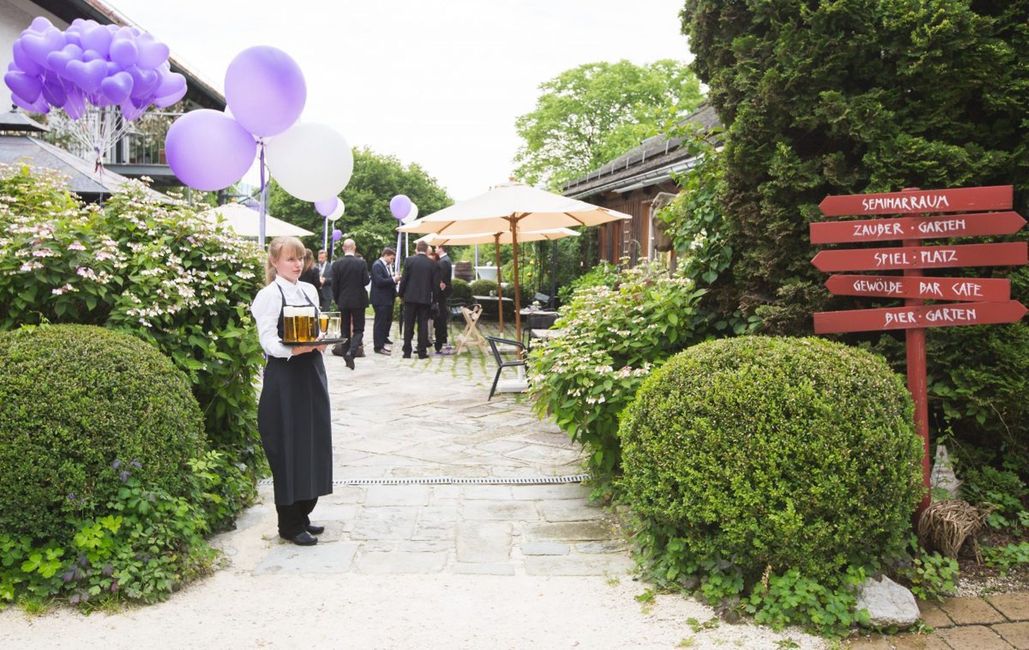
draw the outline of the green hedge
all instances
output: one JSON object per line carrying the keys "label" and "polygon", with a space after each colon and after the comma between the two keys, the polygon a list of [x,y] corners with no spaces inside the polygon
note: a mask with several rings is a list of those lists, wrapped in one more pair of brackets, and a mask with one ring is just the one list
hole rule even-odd
{"label": "green hedge", "polygon": [[472,296],[471,283],[465,281],[459,278],[453,278],[453,289],[451,299],[455,301],[460,301],[466,304],[470,304],[472,300]]}
{"label": "green hedge", "polygon": [[151,346],[134,337],[91,326],[63,325],[38,327],[0,333],[0,485],[0,530],[10,535],[26,535],[40,541],[66,541],[74,530],[74,520],[96,516],[119,490],[121,472],[127,472],[175,497],[187,493],[188,460],[201,456],[206,448],[202,415],[184,374]]}
{"label": "green hedge", "polygon": [[740,337],[702,343],[675,356],[646,380],[624,417],[619,434],[623,442],[625,495],[646,534],[648,559],[677,574],[735,575],[741,590],[769,572],[780,575],[791,569],[828,585],[839,584],[847,567],[873,566],[884,554],[902,551],[910,529],[910,517],[921,496],[921,442],[913,431],[911,399],[901,378],[878,356],[826,340],[807,338]]}

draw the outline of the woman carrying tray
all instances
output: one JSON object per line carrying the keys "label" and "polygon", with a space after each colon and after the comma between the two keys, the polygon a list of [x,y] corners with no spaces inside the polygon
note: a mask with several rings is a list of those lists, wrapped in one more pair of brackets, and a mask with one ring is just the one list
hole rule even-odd
{"label": "woman carrying tray", "polygon": [[258,427],[272,473],[279,536],[301,546],[315,545],[324,527],[312,525],[309,516],[320,496],[332,493],[332,455],[330,409],[326,372],[322,354],[326,345],[285,346],[282,342],[284,334],[284,311],[286,307],[312,307],[317,314],[318,295],[314,285],[298,281],[304,263],[305,249],[298,238],[280,237],[271,241],[266,268],[267,286],[257,293],[251,309],[267,359],[258,411]]}

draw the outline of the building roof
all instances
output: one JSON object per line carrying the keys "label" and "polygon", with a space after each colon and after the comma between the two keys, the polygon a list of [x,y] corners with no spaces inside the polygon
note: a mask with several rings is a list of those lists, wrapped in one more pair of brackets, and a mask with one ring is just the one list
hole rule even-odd
{"label": "building roof", "polygon": [[[35,4],[70,24],[75,18],[91,19],[101,24],[114,24],[135,27],[148,32],[144,27],[137,24],[101,0],[31,0]],[[223,111],[226,105],[223,93],[173,56],[168,56],[172,71],[180,73],[186,77],[188,89],[187,97],[204,107]]]}
{"label": "building roof", "polygon": [[[88,161],[58,147],[28,135],[0,135],[0,164],[14,166],[27,164],[30,168],[54,170],[68,177],[67,189],[87,199],[96,199],[105,195],[110,195],[121,188],[131,180],[109,170],[95,171],[93,162]],[[171,198],[153,190],[149,190],[151,197],[162,202],[172,202]]]}
{"label": "building roof", "polygon": [[[659,183],[671,178],[671,174],[689,169],[696,163],[695,156],[687,149],[681,148],[682,138],[660,134],[647,139],[641,144],[584,176],[569,182],[562,189],[562,193],[572,198],[580,199],[607,191],[625,191]],[[694,123],[707,132],[721,125],[712,104],[705,103],[683,120],[683,124]]]}
{"label": "building roof", "polygon": [[32,133],[45,132],[49,131],[49,127],[43,124],[37,122],[15,107],[9,111],[4,113],[0,113],[0,132],[9,133],[17,132],[22,133]]}

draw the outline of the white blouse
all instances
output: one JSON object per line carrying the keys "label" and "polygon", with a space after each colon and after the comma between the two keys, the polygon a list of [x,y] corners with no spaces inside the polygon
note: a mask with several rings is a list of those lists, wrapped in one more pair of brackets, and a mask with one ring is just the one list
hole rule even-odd
{"label": "white blouse", "polygon": [[[317,307],[319,303],[317,291],[311,283],[301,282],[292,283],[281,277],[276,277],[274,281],[259,291],[254,300],[251,308],[258,330],[260,342],[266,354],[270,356],[289,359],[293,356],[292,348],[282,344],[278,332],[278,324],[281,313],[283,294],[289,306],[298,306],[311,304]],[[279,291],[280,286],[282,290],[282,295]]]}

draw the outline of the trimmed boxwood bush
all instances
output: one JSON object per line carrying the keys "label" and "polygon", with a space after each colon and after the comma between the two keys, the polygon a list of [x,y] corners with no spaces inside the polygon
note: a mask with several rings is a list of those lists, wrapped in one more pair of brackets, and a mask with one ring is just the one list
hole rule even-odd
{"label": "trimmed boxwood bush", "polygon": [[873,567],[883,555],[902,549],[910,531],[910,517],[921,495],[921,444],[913,429],[911,400],[903,382],[878,355],[817,338],[747,337],[704,342],[677,354],[645,381],[621,422],[625,495],[640,522],[646,562],[661,565],[667,577],[694,575],[720,584],[711,585],[712,596],[737,593],[792,570],[829,587],[841,584],[847,567]]}
{"label": "trimmed boxwood bush", "polygon": [[452,291],[451,300],[464,302],[466,304],[470,304],[472,300],[472,292],[470,283],[459,278],[454,278],[452,284]]}
{"label": "trimmed boxwood bush", "polygon": [[0,532],[53,542],[67,539],[74,530],[74,522],[101,513],[120,488],[119,472],[131,472],[140,482],[179,497],[188,491],[189,460],[202,456],[205,449],[204,420],[184,374],[156,349],[134,337],[94,326],[59,325],[25,328],[0,334],[0,497]]}

